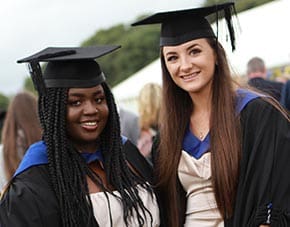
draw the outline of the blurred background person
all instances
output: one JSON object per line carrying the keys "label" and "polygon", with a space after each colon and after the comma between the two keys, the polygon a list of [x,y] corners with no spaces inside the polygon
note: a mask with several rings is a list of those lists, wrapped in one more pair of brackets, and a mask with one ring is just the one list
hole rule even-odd
{"label": "blurred background person", "polygon": [[131,111],[121,106],[118,106],[118,110],[120,119],[121,134],[126,137],[135,145],[137,145],[137,141],[139,137],[140,133],[139,123],[139,119],[138,115]]}
{"label": "blurred background person", "polygon": [[289,112],[290,110],[290,80],[288,80],[284,85],[282,89],[280,102]]}
{"label": "blurred background person", "polygon": [[[0,132],[2,131],[4,121],[6,113],[6,110],[4,109],[0,109]],[[1,138],[1,134],[0,134],[0,138]]]}
{"label": "blurred background person", "polygon": [[158,131],[159,127],[158,125],[160,113],[161,97],[162,89],[160,85],[156,83],[146,83],[142,88],[139,93],[138,99],[138,103],[139,119],[140,134],[137,145],[140,151],[148,161],[152,164],[151,149],[153,140]]}
{"label": "blurred background person", "polygon": [[9,104],[3,126],[2,133],[2,153],[3,165],[0,166],[2,175],[1,176],[1,182],[0,189],[2,189],[6,182],[11,178],[18,166],[25,152],[30,145],[35,142],[41,140],[41,128],[40,123],[38,119],[37,104],[37,97],[33,94],[29,92],[25,91],[19,93],[14,96]]}
{"label": "blurred background person", "polygon": [[[4,166],[3,155],[3,146],[1,141],[0,146],[0,170],[1,168],[0,175],[0,192],[2,187],[5,184],[6,180],[6,179],[3,166]],[[0,139],[1,137],[1,133],[6,113],[6,110],[2,109],[0,109]]]}
{"label": "blurred background person", "polygon": [[248,61],[247,65],[247,69],[248,85],[257,89],[273,97],[278,101],[280,101],[281,96],[281,92],[283,85],[283,83],[275,81],[268,80],[267,77],[267,71],[264,60],[258,57],[253,57]]}

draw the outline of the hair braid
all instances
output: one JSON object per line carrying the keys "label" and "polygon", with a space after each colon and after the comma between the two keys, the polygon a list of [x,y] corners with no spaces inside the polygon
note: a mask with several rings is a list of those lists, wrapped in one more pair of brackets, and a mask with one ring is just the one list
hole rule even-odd
{"label": "hair braid", "polygon": [[71,227],[76,226],[91,226],[96,224],[93,214],[91,201],[88,198],[88,187],[86,181],[86,174],[89,170],[88,167],[80,155],[68,141],[66,130],[66,116],[67,94],[67,89],[48,89],[46,96],[41,96],[40,115],[41,123],[44,129],[44,140],[47,146],[47,150],[49,165],[49,171],[53,188],[54,188],[60,207],[62,222],[63,226],[67,226]]}
{"label": "hair braid", "polygon": [[136,186],[138,184],[145,188],[149,191],[152,192],[146,183],[141,179],[133,174],[128,167],[126,161],[125,153],[122,149],[122,141],[120,135],[120,130],[119,117],[113,95],[112,94],[107,84],[103,83],[102,85],[106,94],[107,102],[110,112],[108,122],[101,136],[101,149],[103,153],[104,159],[104,164],[108,182],[114,186],[121,195],[124,213],[124,220],[127,226],[128,224],[128,217],[135,211],[137,215],[139,225],[141,226],[144,225],[145,221],[140,212],[138,208],[140,207],[143,214],[148,213],[151,218],[151,224],[152,222],[152,217],[150,212],[144,205],[138,193]]}
{"label": "hair braid", "polygon": [[[52,185],[57,197],[62,219],[62,225],[71,227],[78,226],[98,226],[93,214],[92,203],[90,199],[86,176],[88,176],[97,184],[105,190],[99,177],[92,172],[81,156],[68,139],[66,128],[66,114],[68,89],[63,89],[49,88],[45,96],[40,96],[39,100],[39,113],[41,124],[44,130],[43,138],[47,147],[48,162],[50,176]],[[107,125],[101,135],[101,148],[104,158],[104,165],[108,182],[115,187],[121,195],[124,213],[124,221],[128,226],[128,218],[135,211],[137,215],[139,226],[144,225],[145,221],[144,217],[140,213],[140,207],[143,215],[147,212],[151,218],[151,226],[153,220],[150,212],[144,205],[135,186],[139,184],[144,188],[152,193],[148,185],[140,178],[134,175],[127,166],[125,155],[122,149],[122,140],[120,134],[120,129],[119,118],[115,102],[112,94],[107,84],[102,84],[105,92],[110,113]]]}

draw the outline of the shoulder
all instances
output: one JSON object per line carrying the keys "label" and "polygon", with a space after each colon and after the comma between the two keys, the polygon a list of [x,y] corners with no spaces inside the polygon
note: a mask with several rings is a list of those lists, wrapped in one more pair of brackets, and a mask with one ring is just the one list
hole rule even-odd
{"label": "shoulder", "polygon": [[247,104],[243,110],[241,112],[242,115],[247,115],[254,116],[252,115],[258,116],[262,116],[266,114],[276,114],[282,117],[282,114],[280,110],[275,106],[274,106],[273,102],[270,97],[258,97],[254,99],[253,99],[247,103]]}
{"label": "shoulder", "polygon": [[49,194],[54,194],[51,185],[49,178],[48,166],[46,165],[37,165],[39,166],[34,166],[28,169],[16,176],[10,181],[8,186],[5,192],[4,193],[4,199],[7,195],[11,198],[17,198],[21,197],[24,199],[31,199],[31,197],[38,197],[38,199],[46,199],[41,197],[45,197]]}
{"label": "shoulder", "polygon": [[260,77],[256,78],[253,78],[249,79],[248,84],[253,85],[255,85],[265,83],[265,80],[262,78],[258,78]]}
{"label": "shoulder", "polygon": [[[12,179],[7,189],[4,193],[0,205],[0,213],[1,221],[5,222],[9,226],[43,226],[39,223],[58,223],[59,218],[58,213],[58,204],[54,193],[50,183],[47,165],[40,165],[38,166],[33,166]],[[19,225],[20,222],[23,225]]]}
{"label": "shoulder", "polygon": [[250,101],[241,112],[241,124],[243,129],[254,137],[257,137],[259,133],[259,135],[280,135],[284,134],[285,135],[289,134],[290,126],[289,117],[287,120],[286,114],[288,113],[282,111],[280,107],[271,101],[271,98],[264,97],[260,97]]}

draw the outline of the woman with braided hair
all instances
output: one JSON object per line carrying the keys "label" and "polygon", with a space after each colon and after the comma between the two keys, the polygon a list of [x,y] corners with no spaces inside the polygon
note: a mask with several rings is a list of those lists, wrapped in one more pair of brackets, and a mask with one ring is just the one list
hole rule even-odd
{"label": "woman with braided hair", "polygon": [[[28,62],[31,70],[31,75],[39,95],[39,112],[40,120],[43,130],[43,139],[30,147],[9,185],[2,194],[0,209],[0,225],[14,227],[27,226],[34,227],[49,226],[53,227],[60,226],[74,227],[85,226],[159,226],[159,211],[154,194],[150,185],[152,175],[151,168],[135,146],[126,138],[121,136],[119,118],[113,95],[98,64],[94,59],[118,49],[120,46],[96,46],[81,48],[49,48],[17,62]],[[40,60],[48,63],[43,75],[39,64]]]}

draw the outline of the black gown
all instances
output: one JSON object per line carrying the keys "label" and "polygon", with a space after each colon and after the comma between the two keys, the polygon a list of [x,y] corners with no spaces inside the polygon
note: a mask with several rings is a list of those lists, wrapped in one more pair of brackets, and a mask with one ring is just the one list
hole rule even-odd
{"label": "black gown", "polygon": [[[261,224],[269,222],[271,227],[290,227],[290,123],[276,108],[261,98],[254,98],[247,103],[242,109],[240,113],[242,132],[242,155],[240,173],[234,212],[233,216],[229,219],[224,221],[226,227],[257,227]],[[178,201],[180,218],[179,222],[182,227],[185,220],[186,206],[186,194],[178,178],[177,181],[177,191],[179,196]],[[169,202],[163,202],[164,198],[162,193],[158,193],[158,197],[162,219],[166,220],[166,208],[162,205]],[[154,144],[152,151],[156,158],[158,154],[157,148],[158,142],[158,138]],[[160,225],[166,227],[166,221]]]}
{"label": "black gown", "polygon": [[[34,165],[25,169],[13,178],[8,189],[1,200],[0,207],[0,227],[57,227],[61,226],[61,218],[58,204],[49,179],[48,165],[43,163],[38,165]],[[127,160],[134,169],[145,178],[147,182],[152,182],[152,169],[149,164],[139,152],[137,148],[128,139],[124,144],[124,152],[125,150]]]}
{"label": "black gown", "polygon": [[271,227],[289,227],[290,225],[290,127],[289,121],[274,107],[260,98],[249,103],[247,107],[241,112],[241,123],[243,131],[242,156],[241,166],[234,215],[231,219],[226,221],[225,226],[241,227],[248,226],[254,227],[269,222]]}

